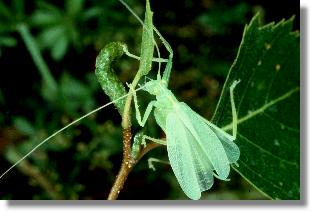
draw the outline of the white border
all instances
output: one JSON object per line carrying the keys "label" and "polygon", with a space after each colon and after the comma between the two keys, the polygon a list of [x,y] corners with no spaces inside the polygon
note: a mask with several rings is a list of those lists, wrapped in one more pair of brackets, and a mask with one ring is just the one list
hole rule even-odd
{"label": "white border", "polygon": [[[308,27],[305,30],[305,42],[301,42],[301,54],[305,53],[308,55],[301,55],[301,58],[305,58],[306,61],[301,60],[307,64],[301,63],[301,67],[305,67],[306,75],[307,79],[300,78],[307,83],[306,87],[307,91],[305,91],[305,95],[306,100],[301,99],[301,103],[306,101],[307,105],[301,108],[306,108],[307,111],[301,111],[301,119],[306,119],[307,121],[305,127],[301,126],[301,130],[304,129],[308,132],[301,132],[301,134],[306,136],[306,144],[307,150],[300,149],[302,151],[306,151],[307,156],[307,161],[301,161],[301,169],[303,164],[307,165],[306,166],[306,172],[307,176],[303,176],[306,180],[306,189],[305,187],[307,197],[305,197],[306,201],[306,205],[299,209],[307,211],[312,211],[311,202],[311,191],[312,189],[310,181],[311,177],[311,154],[312,150],[311,139],[311,122],[312,118],[311,111],[312,103],[311,105],[312,89],[311,81],[312,83],[311,64],[312,59],[311,54],[311,27],[312,19],[311,21],[312,1],[310,0],[300,0],[300,7],[301,11],[304,10],[305,14],[302,18],[305,18],[305,20],[301,19],[302,26]],[[305,48],[306,52],[302,51],[303,48]],[[302,94],[300,98],[305,98]],[[302,120],[301,123],[305,123]],[[302,182],[301,184],[302,188],[303,186]],[[301,175],[301,180],[303,177]],[[307,114],[303,113],[307,112]]]}

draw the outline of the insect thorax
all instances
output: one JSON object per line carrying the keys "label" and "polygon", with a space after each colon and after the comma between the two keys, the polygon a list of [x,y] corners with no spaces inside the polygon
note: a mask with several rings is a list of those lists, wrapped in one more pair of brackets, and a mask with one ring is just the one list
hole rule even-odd
{"label": "insect thorax", "polygon": [[166,86],[166,82],[162,80],[152,80],[150,81],[145,84],[143,91],[144,90],[150,93],[150,94],[158,96],[159,95],[165,91],[163,90],[168,90]]}

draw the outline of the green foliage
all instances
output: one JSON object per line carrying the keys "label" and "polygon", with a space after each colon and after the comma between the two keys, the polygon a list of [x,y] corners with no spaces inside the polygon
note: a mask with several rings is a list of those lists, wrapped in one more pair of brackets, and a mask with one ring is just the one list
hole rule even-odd
{"label": "green foliage", "polygon": [[14,37],[6,36],[0,36],[0,58],[1,56],[1,47],[14,47],[17,43],[16,39],[12,38]]}
{"label": "green foliage", "polygon": [[259,25],[259,15],[254,17],[248,26],[246,26],[244,34],[237,57],[229,73],[214,117],[213,122],[227,130],[231,129],[231,112],[227,89],[234,80],[240,79],[241,82],[236,91],[236,100],[238,107],[238,134],[237,143],[241,151],[241,155],[237,171],[256,187],[274,199],[300,199],[300,193],[300,95],[299,91],[300,75],[300,61],[299,36],[298,32],[292,32],[293,17],[286,21],[282,20],[277,24],[272,23],[264,26]]}
{"label": "green foliage", "polygon": [[231,24],[239,24],[239,23],[243,24],[247,21],[245,18],[246,14],[249,10],[248,6],[244,1],[243,3],[239,3],[236,5],[225,10],[223,6],[217,6],[210,11],[203,14],[198,17],[198,21],[202,24],[208,26],[212,33],[223,34],[225,34]]}
{"label": "green foliage", "polygon": [[68,50],[71,43],[76,49],[80,49],[84,43],[82,39],[84,31],[80,30],[87,27],[86,25],[88,20],[94,17],[99,16],[101,12],[100,8],[96,7],[84,8],[85,0],[66,0],[64,3],[64,9],[60,9],[52,4],[41,1],[38,2],[38,6],[37,10],[33,13],[30,19],[30,24],[35,27],[40,29],[40,32],[38,36],[38,42],[42,49],[49,49],[53,59],[58,60],[62,59]]}
{"label": "green foliage", "polygon": [[17,30],[21,35],[23,39],[28,50],[32,57],[34,62],[38,68],[39,71],[42,77],[43,83],[43,90],[47,90],[45,92],[49,94],[45,97],[50,100],[55,98],[57,89],[57,84],[49,69],[49,68],[43,58],[39,49],[36,41],[35,41],[28,28],[26,24],[20,24],[17,26]]}
{"label": "green foliage", "polygon": [[24,1],[16,0],[15,0],[11,2],[11,7],[13,8],[10,8],[5,4],[1,1],[0,4],[0,24],[1,22],[0,29],[0,57],[1,55],[1,48],[6,47],[12,47],[16,46],[17,42],[15,38],[11,35],[15,30],[15,25],[16,21],[21,21],[25,19],[25,17],[23,13],[24,11]]}
{"label": "green foliage", "polygon": [[[85,112],[91,111],[95,106],[95,101],[93,97],[92,96],[95,90],[95,89],[88,85],[76,79],[72,76],[65,72],[61,77],[60,81],[59,92],[59,99],[58,103],[62,104],[58,106],[61,108],[68,114],[70,114],[74,111],[79,111],[79,108],[80,109]],[[67,102],[70,101],[70,104]]]}

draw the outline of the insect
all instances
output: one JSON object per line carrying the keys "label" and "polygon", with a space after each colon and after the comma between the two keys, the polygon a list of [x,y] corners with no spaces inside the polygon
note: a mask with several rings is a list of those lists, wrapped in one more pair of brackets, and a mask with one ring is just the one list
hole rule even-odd
{"label": "insect", "polygon": [[142,140],[144,144],[146,139],[162,144],[167,145],[168,157],[174,173],[182,189],[187,196],[192,199],[197,200],[201,197],[201,192],[211,188],[215,177],[222,180],[228,180],[230,169],[230,165],[237,162],[240,155],[240,151],[237,145],[233,142],[236,138],[237,132],[237,115],[234,100],[234,89],[241,80],[235,80],[230,87],[230,99],[232,108],[233,126],[233,135],[230,135],[195,112],[187,104],[178,101],[172,92],[167,88],[172,66],[173,52],[170,45],[161,35],[155,27],[154,30],[164,44],[169,53],[168,61],[162,78],[159,71],[156,80],[152,80],[146,83],[143,89],[156,97],[156,100],[151,101],[148,105],[142,118],[137,97],[133,85],[128,85],[134,97],[135,108],[136,112],[136,118],[140,126],[144,126],[154,107],[154,116],[157,123],[166,134],[166,141],[149,137],[144,134]]}
{"label": "insect", "polygon": [[186,104],[177,100],[172,92],[167,87],[167,83],[164,79],[158,79],[147,82],[143,89],[149,93],[156,96],[156,100],[150,102],[142,118],[140,114],[137,97],[134,90],[132,89],[134,97],[136,112],[136,117],[140,125],[144,126],[153,108],[155,108],[154,115],[157,123],[166,134],[166,142],[146,136],[142,139],[148,139],[158,143],[167,145],[167,149],[170,163],[174,173],[182,189],[189,198],[196,200],[201,197],[201,192],[210,189],[213,184],[213,177],[226,181],[230,171],[230,164],[236,163],[240,155],[239,147],[233,142],[236,138],[236,122],[235,124],[236,115],[233,94],[233,90],[240,81],[234,81],[230,89],[233,117],[233,136],[230,135],[215,125],[205,119],[195,112]]}

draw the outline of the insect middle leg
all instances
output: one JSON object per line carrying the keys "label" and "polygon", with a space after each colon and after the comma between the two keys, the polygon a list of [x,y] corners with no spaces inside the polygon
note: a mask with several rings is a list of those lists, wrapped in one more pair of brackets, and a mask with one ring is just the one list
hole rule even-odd
{"label": "insect middle leg", "polygon": [[146,135],[143,135],[142,139],[142,143],[145,143],[146,140],[149,140],[162,145],[167,145],[167,144],[166,140],[161,139],[157,139]]}
{"label": "insect middle leg", "polygon": [[139,108],[136,92],[132,86],[133,85],[128,85],[133,96],[135,106],[136,114],[136,118],[140,126],[142,127],[144,126],[146,122],[148,117],[152,111],[153,107],[154,106],[156,102],[155,100],[150,102],[148,105],[146,110],[142,118]]}
{"label": "insect middle leg", "polygon": [[[136,118],[140,126],[142,127],[144,126],[146,122],[148,117],[152,111],[153,107],[154,105],[155,107],[156,100],[152,101],[148,104],[147,108],[143,116],[143,119],[142,117],[139,110],[139,107],[136,93],[131,85],[129,85],[131,91],[133,96],[136,112]],[[141,144],[145,144],[145,140],[150,140],[154,142],[162,145],[166,145],[166,143],[164,140],[160,139],[153,138],[149,136],[145,135],[143,135]]]}

